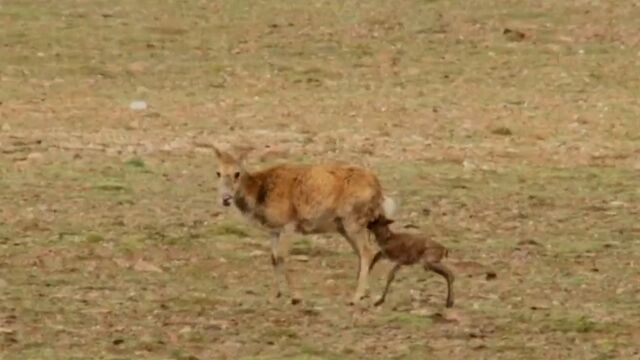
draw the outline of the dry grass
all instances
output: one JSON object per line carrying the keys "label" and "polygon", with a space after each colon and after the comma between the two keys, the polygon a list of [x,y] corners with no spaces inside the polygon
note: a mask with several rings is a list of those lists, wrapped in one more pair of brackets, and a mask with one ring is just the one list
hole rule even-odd
{"label": "dry grass", "polygon": [[[451,359],[638,359],[638,318],[640,178],[640,106],[637,101],[640,32],[636,24],[640,11],[632,2],[571,1],[348,1],[78,1],[3,0],[0,9],[0,359],[357,359],[361,358],[402,359],[444,358]],[[275,148],[273,161],[340,159],[374,167],[400,203],[399,225],[414,225],[450,247],[458,274],[456,308],[446,312],[441,306],[444,283],[419,271],[402,271],[382,309],[352,308],[344,305],[355,284],[356,257],[339,237],[302,237],[294,249],[300,261],[293,262],[306,301],[296,308],[274,299],[266,237],[216,205],[210,143],[244,143]],[[140,99],[149,102],[147,111],[130,111],[129,102]],[[381,270],[371,279],[374,295],[382,289]]]}

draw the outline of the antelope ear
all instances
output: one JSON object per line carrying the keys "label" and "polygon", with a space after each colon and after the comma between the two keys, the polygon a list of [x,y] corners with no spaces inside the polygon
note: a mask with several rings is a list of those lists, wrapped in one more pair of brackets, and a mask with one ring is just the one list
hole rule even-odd
{"label": "antelope ear", "polygon": [[233,151],[233,158],[239,163],[243,163],[246,158],[254,149],[254,147],[250,146],[234,146]]}
{"label": "antelope ear", "polygon": [[391,219],[385,219],[384,222],[385,225],[389,225],[394,223],[395,221]]}
{"label": "antelope ear", "polygon": [[215,155],[217,159],[221,159],[222,155],[222,153],[217,146],[213,145],[212,146],[213,150]]}

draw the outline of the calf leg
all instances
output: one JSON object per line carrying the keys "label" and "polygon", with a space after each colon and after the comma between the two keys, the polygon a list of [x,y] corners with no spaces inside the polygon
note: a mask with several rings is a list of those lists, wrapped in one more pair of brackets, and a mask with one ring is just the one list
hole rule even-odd
{"label": "calf leg", "polygon": [[381,296],[373,305],[378,306],[384,303],[387,294],[391,284],[395,277],[396,272],[400,269],[401,265],[399,264],[395,264],[388,273],[387,280],[385,287]]}
{"label": "calf leg", "polygon": [[383,252],[380,250],[378,250],[378,251],[373,258],[369,267],[369,272],[371,272],[374,267],[379,260],[384,256]]}
{"label": "calf leg", "polygon": [[447,283],[447,292],[446,307],[453,307],[454,303],[453,283],[455,279],[454,275],[448,267],[441,263],[426,263],[424,266],[426,270],[430,270],[442,276],[446,279]]}

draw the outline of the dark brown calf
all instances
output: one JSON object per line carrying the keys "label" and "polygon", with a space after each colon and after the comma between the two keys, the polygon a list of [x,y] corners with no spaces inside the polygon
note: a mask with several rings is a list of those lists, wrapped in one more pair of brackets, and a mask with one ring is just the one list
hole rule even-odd
{"label": "dark brown calf", "polygon": [[386,258],[395,263],[395,264],[388,274],[386,286],[379,300],[375,302],[375,306],[379,306],[384,302],[391,283],[400,267],[420,263],[426,271],[432,271],[440,275],[446,279],[448,292],[447,293],[446,307],[452,307],[454,303],[453,284],[455,278],[451,270],[440,261],[448,255],[448,250],[442,245],[434,241],[423,236],[406,233],[395,233],[390,230],[389,225],[394,221],[381,216],[368,224],[368,228],[374,233],[377,242],[381,249],[375,256],[370,266],[370,271],[381,258]]}

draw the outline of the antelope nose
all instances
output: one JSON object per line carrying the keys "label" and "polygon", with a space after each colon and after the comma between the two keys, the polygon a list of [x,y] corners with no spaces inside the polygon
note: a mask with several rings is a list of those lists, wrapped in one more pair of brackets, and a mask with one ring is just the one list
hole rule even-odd
{"label": "antelope nose", "polygon": [[228,195],[224,195],[226,196],[223,196],[222,201],[223,206],[227,207],[231,205],[232,200],[232,196]]}

